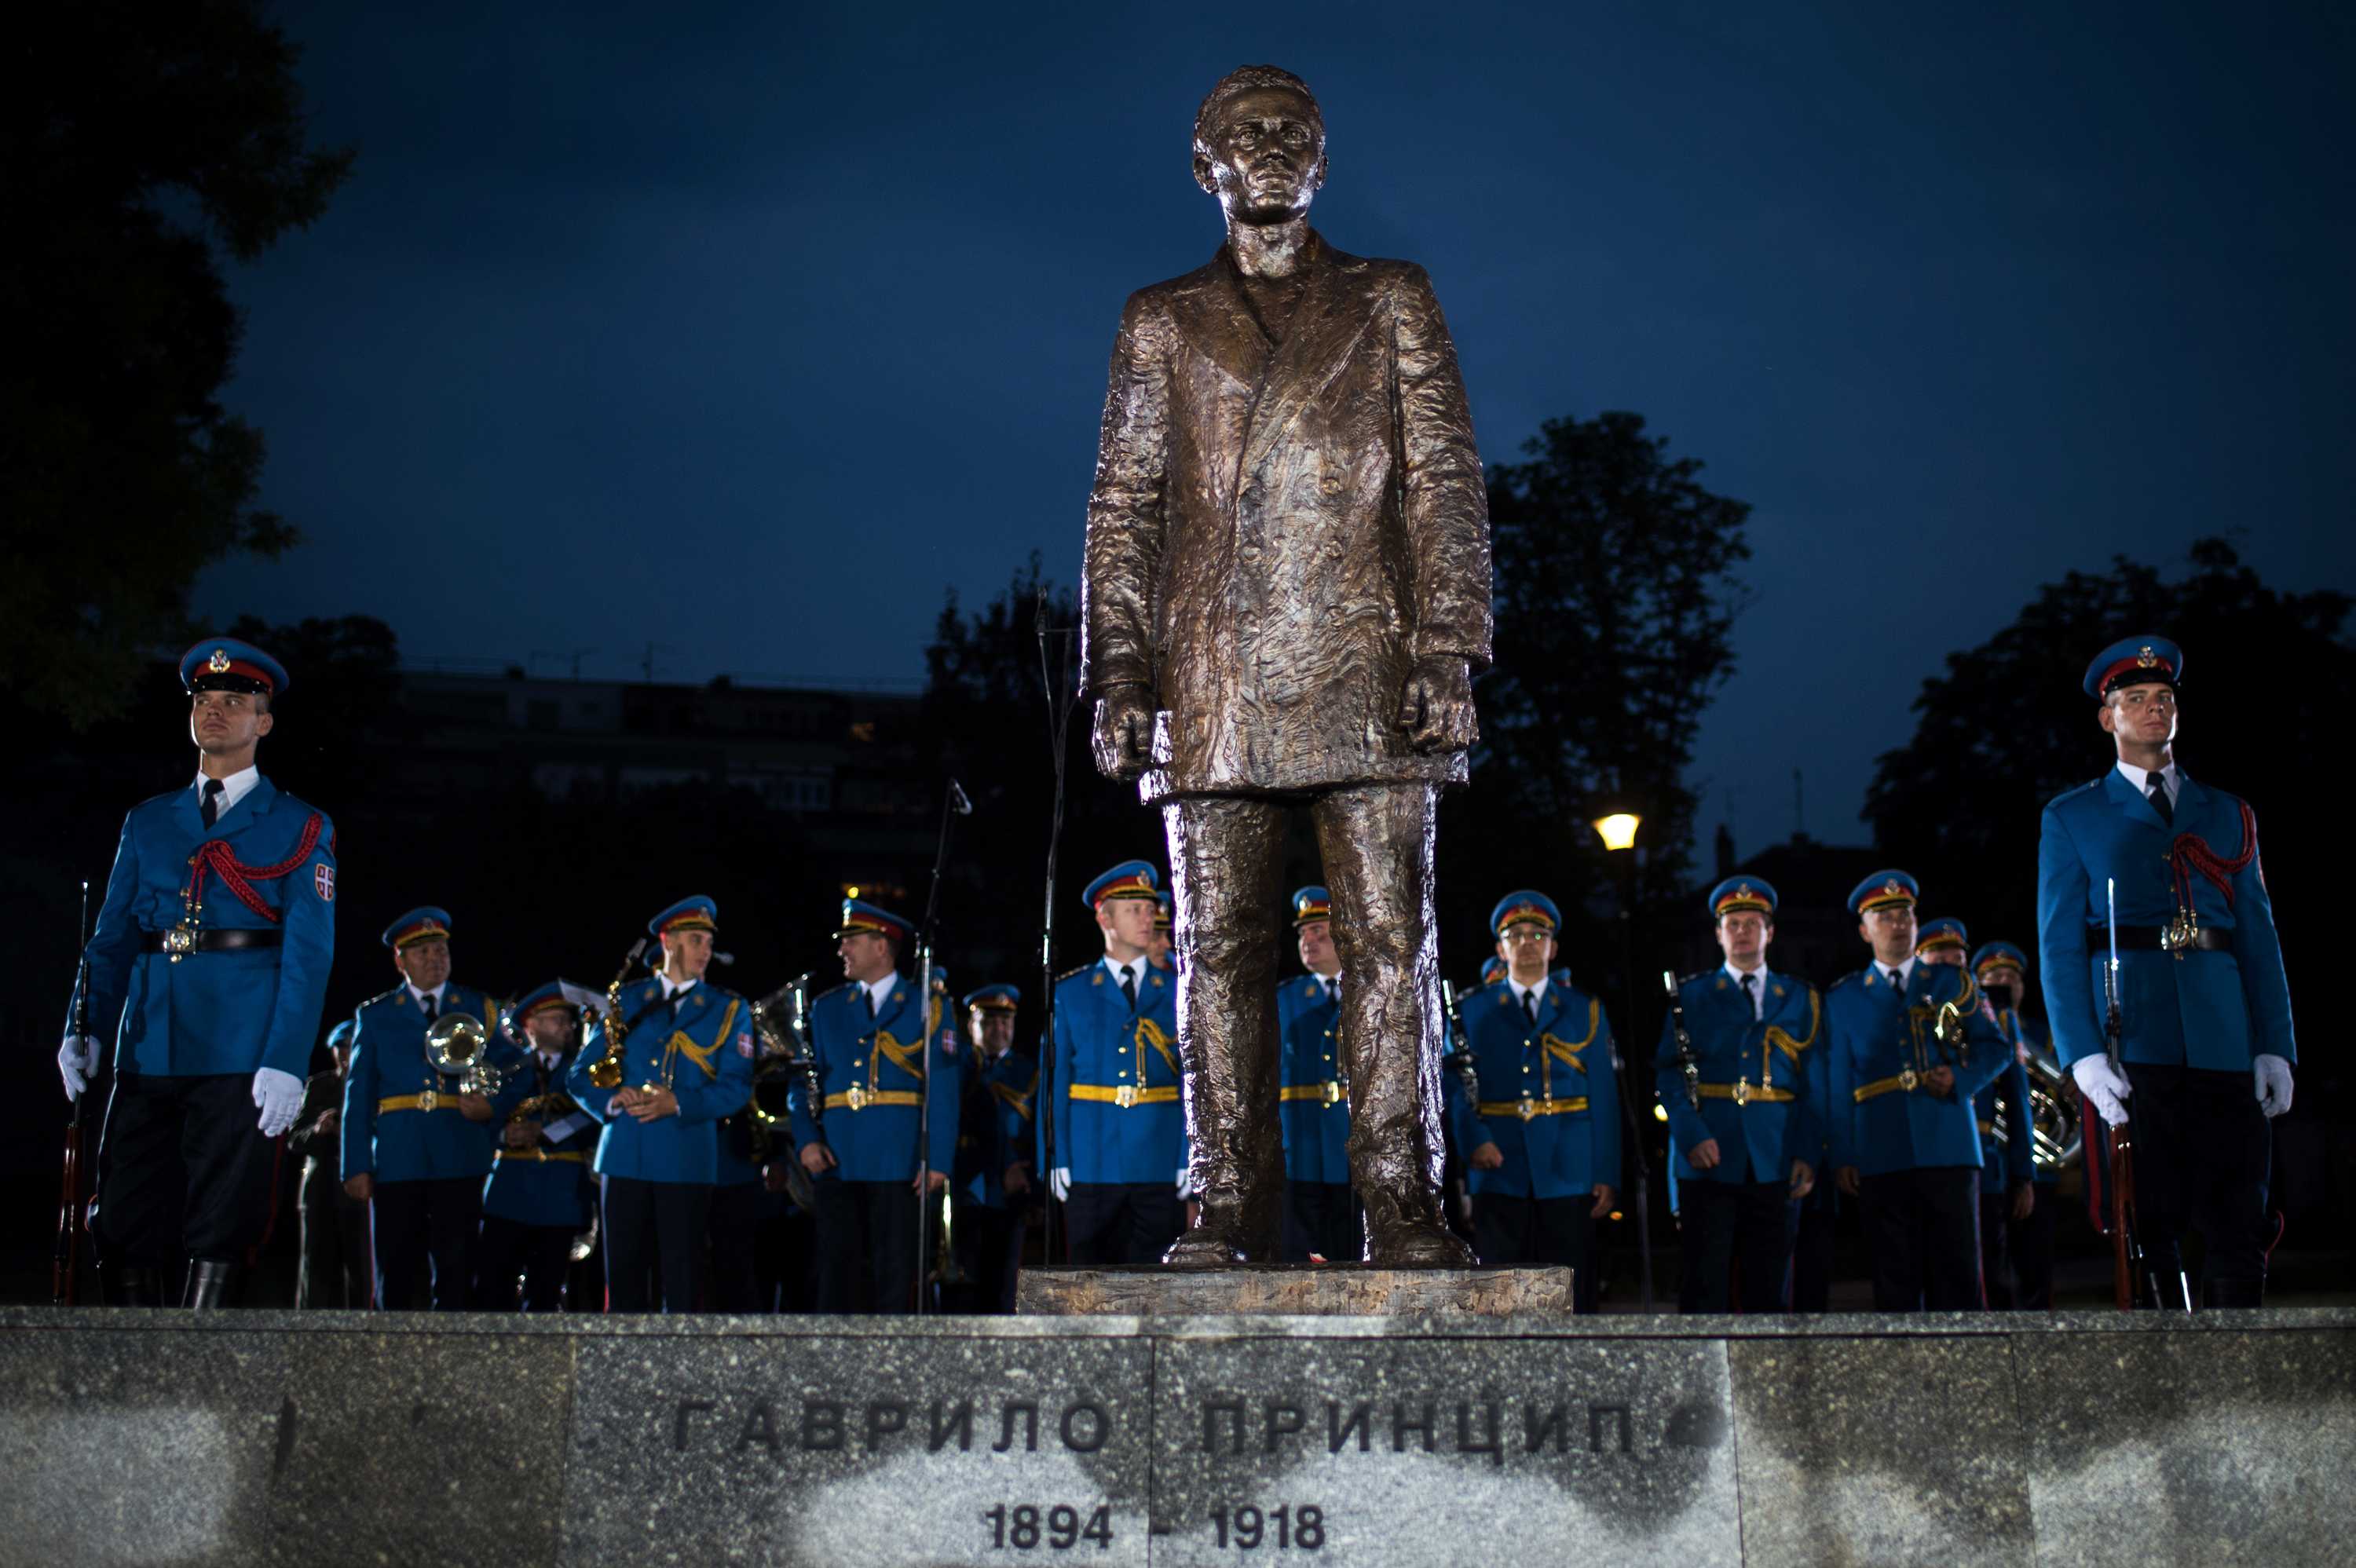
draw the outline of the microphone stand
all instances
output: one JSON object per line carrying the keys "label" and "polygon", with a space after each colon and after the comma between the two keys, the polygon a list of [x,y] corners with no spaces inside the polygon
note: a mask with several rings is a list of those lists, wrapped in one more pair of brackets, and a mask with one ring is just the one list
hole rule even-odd
{"label": "microphone stand", "polygon": [[[953,776],[948,780],[926,909],[917,941],[920,1086],[916,1272],[917,1315],[926,1312],[929,1295],[930,1207],[933,1197],[925,1173],[929,1172],[930,1085],[934,1069],[933,951],[940,885],[955,818],[970,814],[973,806]],[[943,1200],[947,1201],[952,1171],[944,1170]]]}
{"label": "microphone stand", "polygon": [[[1054,779],[1051,828],[1046,850],[1041,946],[1044,1008],[1038,1088],[1033,1100],[1034,1116],[1040,1140],[1044,1258],[1055,1261],[1056,1201],[1052,1188],[1056,1155],[1055,1144],[1055,938],[1058,852],[1066,803],[1069,723],[1080,699],[1076,677],[1070,673],[1069,648],[1072,631],[1056,631],[1050,625],[1046,595],[1043,587],[1038,599],[1035,623]],[[1070,684],[1060,684],[1050,664],[1049,643],[1052,636],[1065,638],[1066,655],[1060,665]]]}

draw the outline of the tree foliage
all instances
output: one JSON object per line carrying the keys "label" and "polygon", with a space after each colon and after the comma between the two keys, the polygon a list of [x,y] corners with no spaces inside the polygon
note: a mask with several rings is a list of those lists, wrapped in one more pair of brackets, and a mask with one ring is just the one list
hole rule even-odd
{"label": "tree foliage", "polygon": [[17,23],[1,155],[11,172],[11,242],[0,255],[0,309],[8,351],[0,370],[0,514],[12,570],[0,580],[0,677],[37,710],[63,714],[79,726],[122,711],[146,658],[181,639],[187,590],[204,566],[240,552],[277,554],[296,537],[286,520],[254,506],[265,451],[260,432],[222,407],[219,393],[233,372],[241,324],[217,266],[217,248],[251,261],[287,230],[315,221],[351,165],[351,151],[310,148],[294,70],[298,50],[252,0],[182,0],[176,5],[96,1],[32,9]]}

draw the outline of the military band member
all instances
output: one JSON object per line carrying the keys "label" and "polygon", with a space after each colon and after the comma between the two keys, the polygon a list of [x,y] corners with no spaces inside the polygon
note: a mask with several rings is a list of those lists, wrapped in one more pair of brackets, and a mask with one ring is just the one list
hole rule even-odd
{"label": "military band member", "polygon": [[985,1313],[1012,1313],[1027,1210],[1034,1199],[1035,1095],[1040,1070],[1035,1057],[1012,1050],[1020,991],[1009,984],[993,984],[970,992],[963,998],[970,1054],[962,1097],[955,1186],[954,1249],[965,1281],[961,1309]]}
{"label": "military band member", "polygon": [[[377,1307],[391,1310],[462,1311],[471,1307],[483,1186],[497,1142],[494,1104],[486,1094],[466,1092],[463,1077],[438,1071],[428,1056],[428,1032],[441,1018],[461,1016],[477,1027],[486,1056],[505,1071],[521,1060],[500,1038],[498,1002],[483,992],[451,982],[450,915],[439,907],[424,906],[400,916],[380,935],[402,983],[361,1005],[356,1015],[352,1067],[345,1085],[343,1164],[346,1191],[369,1203]],[[417,1281],[430,1274],[430,1294],[421,1300]]]}
{"label": "military band member", "polygon": [[[915,940],[914,927],[903,918],[869,902],[845,899],[836,936],[846,983],[813,999],[809,1023],[822,1093],[822,1122],[812,1119],[806,1089],[797,1084],[788,1096],[798,1157],[817,1186],[819,1312],[906,1313],[916,1305],[918,1203],[945,1189],[955,1157],[960,1080],[957,1030],[940,993],[920,1001],[917,982],[903,976],[897,965]],[[924,1053],[928,1040],[937,1042],[927,1072]]]}
{"label": "military band member", "polygon": [[1711,891],[1708,905],[1724,962],[1720,968],[1680,982],[1680,1005],[1698,1074],[1691,1094],[1682,1072],[1672,1020],[1665,1020],[1656,1057],[1658,1099],[1667,1113],[1687,1261],[1679,1301],[1683,1311],[1721,1313],[1734,1309],[1739,1279],[1740,1306],[1752,1313],[1786,1309],[1787,1262],[1796,1220],[1794,1204],[1812,1189],[1822,1139],[1807,1082],[1822,1057],[1822,1001],[1807,983],[1767,969],[1777,891],[1761,878],[1729,878]]}
{"label": "military band member", "polygon": [[1467,1150],[1478,1255],[1483,1264],[1561,1264],[1574,1269],[1580,1310],[1594,1309],[1593,1222],[1612,1211],[1620,1179],[1620,1117],[1610,1029],[1600,1004],[1549,970],[1558,952],[1558,908],[1543,893],[1520,890],[1499,901],[1489,920],[1508,975],[1470,998],[1462,1010],[1480,1083],[1477,1100],[1468,1099],[1451,1076],[1447,1090],[1459,1148]]}
{"label": "military band member", "polygon": [[[2264,1223],[2270,1160],[2268,1119],[2290,1108],[2296,1046],[2290,1001],[2251,807],[2235,796],[2189,779],[2173,758],[2184,654],[2167,638],[2148,635],[2118,641],[2094,658],[2082,681],[2116,758],[2102,778],[2061,795],[2045,806],[2040,831],[2039,891],[2040,959],[2048,1021],[2058,1057],[2107,1125],[2132,1118],[2137,1237],[2156,1277],[2179,1278],[2181,1234],[2197,1225],[2206,1244],[2203,1296],[2211,1307],[2261,1306],[2266,1264]],[[2106,887],[2116,887],[2117,992],[2124,1074],[2110,1064],[2105,1045]]]}
{"label": "military band member", "polygon": [[[2026,1214],[2033,1204],[2028,1080],[2016,1049],[2009,1049],[1999,1072],[1973,1096],[1974,1117],[1980,1138],[1981,1162],[1978,1185],[1980,1276],[1987,1307],[2008,1311],[2012,1305],[2007,1241],[2008,1222],[2016,1212]],[[1962,967],[1967,963],[1970,938],[1963,923],[1951,917],[1923,922],[1918,931],[1917,955],[1925,965]],[[1990,1000],[1989,1012],[2008,1048],[2016,1047],[2013,1033]]]}
{"label": "military band member", "polygon": [[[755,1143],[755,1105],[748,1104],[717,1122],[715,1178],[708,1222],[705,1302],[707,1310],[742,1315],[772,1309],[773,1300],[765,1304],[760,1280],[760,1246],[763,1223],[780,1211],[784,1200],[764,1168],[776,1162],[761,1160]],[[756,1076],[765,1051],[756,1029],[754,1062]]]}
{"label": "military band member", "polygon": [[1281,1047],[1280,1098],[1286,1177],[1283,1256],[1288,1261],[1356,1262],[1362,1252],[1361,1222],[1355,1202],[1346,1157],[1351,1113],[1336,1046],[1341,965],[1331,927],[1331,897],[1325,887],[1313,885],[1297,890],[1290,901],[1298,951],[1307,974],[1280,987],[1277,1011]]}
{"label": "military band member", "polygon": [[1959,965],[1925,965],[1916,954],[1918,884],[1910,874],[1893,869],[1875,872],[1853,890],[1847,903],[1874,957],[1869,966],[1837,980],[1826,998],[1830,1034],[1831,1155],[1842,1191],[1859,1198],[1872,1256],[1874,1305],[1880,1311],[1978,1309],[1986,1306],[1979,1278],[1978,1206],[1980,1137],[1972,1108],[1974,1098],[2013,1058],[1969,972]]}
{"label": "military band member", "polygon": [[750,1100],[755,1031],[744,999],[705,982],[716,933],[716,904],[695,895],[656,914],[647,927],[660,942],[661,964],[654,974],[620,992],[618,1018],[624,1029],[621,1085],[612,1091],[595,1087],[591,1075],[605,1053],[613,1020],[597,1019],[564,1077],[564,1093],[604,1125],[594,1164],[602,1183],[602,1227],[607,1274],[606,1311],[680,1314],[700,1308],[707,1223],[718,1164],[716,1124]]}
{"label": "military band member", "polygon": [[567,1097],[563,1086],[579,1044],[579,1013],[557,980],[525,994],[508,1013],[508,1033],[522,1039],[524,1052],[496,1101],[500,1130],[492,1169],[483,1189],[477,1304],[483,1310],[547,1313],[562,1309],[573,1244],[590,1227],[597,1192],[590,1165],[598,1139],[598,1124]]}
{"label": "military band member", "polygon": [[257,771],[256,751],[289,684],[285,668],[262,650],[232,638],[200,642],[179,663],[199,765],[192,785],[145,801],[127,814],[88,955],[87,996],[69,997],[69,1020],[80,1001],[94,1034],[76,1038],[70,1029],[58,1056],[67,1095],[78,1099],[95,1073],[102,1039],[112,1039],[114,1083],[101,1138],[94,1225],[102,1269],[115,1277],[114,1296],[136,1304],[219,1307],[268,1222],[278,1138],[295,1120],[320,1018],[333,947],[334,830],[326,816],[276,788]]}
{"label": "military band member", "polygon": [[1485,987],[1495,983],[1504,978],[1509,971],[1503,958],[1493,955],[1485,959],[1480,972],[1479,986]]}
{"label": "military band member", "polygon": [[1168,973],[1173,971],[1173,905],[1171,894],[1164,890],[1157,894],[1153,933],[1148,950],[1148,959],[1154,968]]}
{"label": "military band member", "polygon": [[304,1157],[298,1189],[302,1252],[297,1278],[297,1308],[365,1308],[369,1303],[372,1283],[367,1205],[353,1199],[342,1187],[340,1157],[342,1093],[349,1068],[353,1020],[346,1019],[330,1030],[327,1044],[330,1064],[309,1078],[298,1119],[287,1134],[286,1152]]}
{"label": "military band member", "polygon": [[1064,1203],[1071,1263],[1121,1264],[1155,1263],[1183,1230],[1188,1157],[1176,1040],[1175,990],[1171,978],[1148,963],[1159,877],[1151,864],[1132,859],[1095,878],[1081,895],[1098,921],[1105,946],[1102,959],[1059,977],[1055,995],[1052,1077],[1055,1167],[1050,1183]]}
{"label": "military band member", "polygon": [[[1972,956],[1972,967],[2004,1033],[2013,1044],[2016,1065],[2022,1070],[2021,1136],[2028,1147],[2029,1194],[2026,1201],[2014,1200],[2004,1216],[2004,1258],[2009,1268],[2001,1288],[1995,1275],[1986,1279],[1992,1304],[2020,1310],[2051,1310],[2054,1221],[2058,1213],[2061,1163],[2035,1143],[2031,1064],[2040,1063],[2058,1080],[2059,1071],[2043,1044],[2042,1032],[2019,1010],[2025,984],[2026,956],[2017,945],[2002,941],[1985,944]],[[2008,1140],[2016,1136],[2008,1123]],[[1983,1214],[1987,1210],[1984,1179]]]}

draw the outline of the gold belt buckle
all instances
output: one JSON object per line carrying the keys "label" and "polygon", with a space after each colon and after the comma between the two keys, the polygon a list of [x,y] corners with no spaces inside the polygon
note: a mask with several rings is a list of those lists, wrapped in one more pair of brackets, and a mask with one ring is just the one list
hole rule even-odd
{"label": "gold belt buckle", "polygon": [[1739,1107],[1747,1105],[1751,1096],[1751,1090],[1746,1078],[1739,1078],[1733,1088],[1732,1098]]}
{"label": "gold belt buckle", "polygon": [[1901,1090],[1911,1093],[1915,1090],[1920,1081],[1914,1069],[1909,1068],[1898,1074]]}
{"label": "gold belt buckle", "polygon": [[1526,1121],[1533,1118],[1537,1113],[1534,1102],[1526,1096],[1519,1102],[1518,1112],[1520,1119]]}
{"label": "gold belt buckle", "polygon": [[1116,1089],[1113,1102],[1119,1107],[1124,1109],[1133,1107],[1137,1103],[1138,1091],[1134,1085],[1124,1083]]}
{"label": "gold belt buckle", "polygon": [[1341,1084],[1336,1081],[1327,1081],[1323,1086],[1323,1104],[1330,1106],[1339,1104],[1342,1098]]}
{"label": "gold belt buckle", "polygon": [[2161,946],[2180,962],[2186,952],[2190,950],[2197,937],[2197,922],[2189,912],[2180,911],[2161,931]]}
{"label": "gold belt buckle", "polygon": [[196,950],[196,929],[185,921],[166,931],[163,937],[164,951],[169,955],[170,962],[177,963],[183,957]]}
{"label": "gold belt buckle", "polygon": [[434,1089],[425,1089],[417,1097],[417,1108],[423,1113],[431,1113],[435,1109],[440,1098]]}
{"label": "gold belt buckle", "polygon": [[854,1083],[845,1093],[845,1103],[847,1107],[854,1112],[862,1110],[867,1102],[868,1096],[863,1087]]}

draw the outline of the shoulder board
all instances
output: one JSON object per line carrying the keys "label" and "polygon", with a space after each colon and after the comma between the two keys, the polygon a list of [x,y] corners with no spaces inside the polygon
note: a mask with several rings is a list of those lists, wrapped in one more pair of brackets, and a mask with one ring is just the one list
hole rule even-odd
{"label": "shoulder board", "polygon": [[363,1008],[391,1002],[400,995],[405,987],[402,986],[395,986],[373,997],[368,998],[359,1005]]}
{"label": "shoulder board", "polygon": [[2075,797],[2101,788],[2104,781],[2103,775],[2062,792],[2047,803],[2049,808],[2061,805]]}
{"label": "shoulder board", "polygon": [[1696,986],[1707,980],[1711,972],[1705,970],[1680,977],[1677,982],[1680,988]]}
{"label": "shoulder board", "polygon": [[741,995],[724,987],[707,986],[703,987],[715,999],[742,1005],[745,1000]]}
{"label": "shoulder board", "polygon": [[837,995],[855,989],[853,983],[846,981],[819,993],[812,999],[813,1003],[825,1000]]}
{"label": "shoulder board", "polygon": [[1092,960],[1055,976],[1055,984],[1059,985],[1087,973],[1091,968],[1099,961]]}
{"label": "shoulder board", "polygon": [[1862,971],[1853,971],[1837,978],[1826,990],[1837,990],[1860,978]]}

